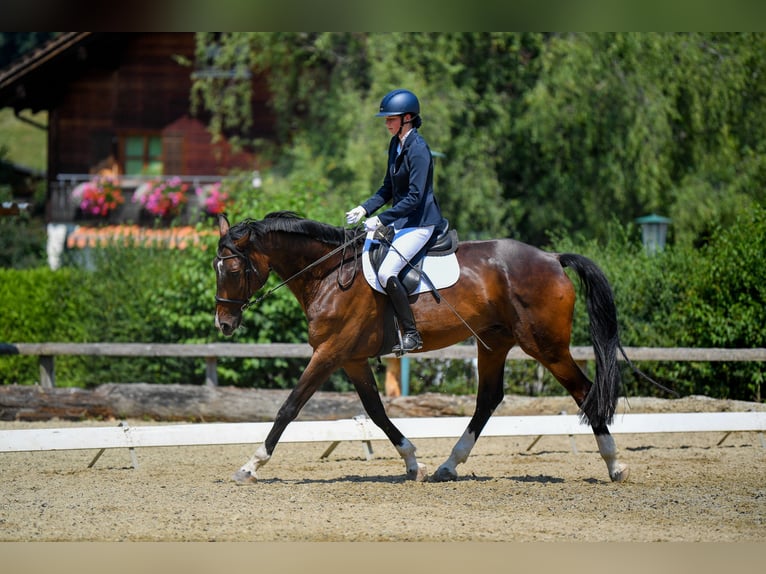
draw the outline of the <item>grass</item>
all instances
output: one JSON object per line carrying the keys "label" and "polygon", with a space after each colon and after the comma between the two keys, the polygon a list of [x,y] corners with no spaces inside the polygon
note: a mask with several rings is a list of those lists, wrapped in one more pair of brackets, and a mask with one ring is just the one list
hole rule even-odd
{"label": "grass", "polygon": [[[0,149],[5,148],[7,153],[0,155],[7,161],[27,167],[42,170],[47,169],[47,132],[21,121],[15,117],[12,108],[0,109]],[[22,116],[31,119],[40,124],[47,125],[47,112],[42,112],[32,115],[27,112],[22,112]]]}

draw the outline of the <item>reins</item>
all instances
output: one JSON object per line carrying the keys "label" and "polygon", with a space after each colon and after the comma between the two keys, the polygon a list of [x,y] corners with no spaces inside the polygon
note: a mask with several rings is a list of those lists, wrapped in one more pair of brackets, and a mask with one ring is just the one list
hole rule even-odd
{"label": "reins", "polygon": [[[235,304],[242,303],[241,310],[244,311],[248,308],[258,304],[270,295],[297,277],[322,263],[339,252],[344,251],[349,246],[356,243],[359,239],[365,236],[365,233],[360,233],[333,250],[318,259],[281,282],[254,300],[253,299],[254,293],[248,300],[233,300],[216,296],[216,302],[233,303]],[[250,267],[254,269],[252,263],[243,253],[236,253],[228,257],[233,257],[237,256],[242,257],[249,262]],[[343,261],[339,269],[338,281],[340,286],[340,269],[342,269]],[[356,273],[356,262],[355,264],[354,277]]]}

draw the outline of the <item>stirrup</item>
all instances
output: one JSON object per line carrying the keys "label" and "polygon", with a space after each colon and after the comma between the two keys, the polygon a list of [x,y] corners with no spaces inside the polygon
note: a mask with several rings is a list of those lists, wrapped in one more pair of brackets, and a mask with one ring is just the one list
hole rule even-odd
{"label": "stirrup", "polygon": [[411,332],[406,332],[401,336],[400,343],[393,346],[392,350],[398,357],[406,353],[420,349],[423,345],[422,339],[420,335],[416,330]]}

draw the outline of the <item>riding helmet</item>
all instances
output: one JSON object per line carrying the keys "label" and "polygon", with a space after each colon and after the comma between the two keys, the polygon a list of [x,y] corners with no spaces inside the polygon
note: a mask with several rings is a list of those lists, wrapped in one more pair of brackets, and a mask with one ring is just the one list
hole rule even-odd
{"label": "riding helmet", "polygon": [[385,95],[381,101],[379,113],[376,114],[376,117],[403,115],[409,113],[415,116],[419,115],[420,109],[418,98],[411,91],[403,89],[396,89]]}

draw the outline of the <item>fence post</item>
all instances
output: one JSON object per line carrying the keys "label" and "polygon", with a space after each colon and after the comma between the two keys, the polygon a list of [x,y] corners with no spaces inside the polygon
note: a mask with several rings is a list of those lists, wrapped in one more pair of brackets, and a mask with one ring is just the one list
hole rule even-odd
{"label": "fence post", "polygon": [[401,368],[400,367],[400,358],[386,358],[386,370],[384,387],[385,389],[385,396],[396,397],[401,396],[400,377]]}
{"label": "fence post", "polygon": [[40,383],[43,388],[51,388],[55,386],[55,368],[54,357],[51,355],[40,355],[39,360],[39,365]]}
{"label": "fence post", "polygon": [[403,396],[409,396],[410,366],[410,358],[405,356],[401,358],[401,374],[400,378],[401,384],[401,392]]}
{"label": "fence post", "polygon": [[218,387],[217,366],[217,357],[205,357],[206,369],[206,374],[205,385],[211,387]]}

